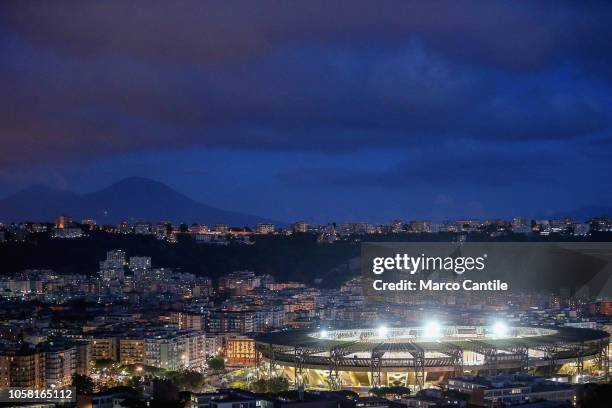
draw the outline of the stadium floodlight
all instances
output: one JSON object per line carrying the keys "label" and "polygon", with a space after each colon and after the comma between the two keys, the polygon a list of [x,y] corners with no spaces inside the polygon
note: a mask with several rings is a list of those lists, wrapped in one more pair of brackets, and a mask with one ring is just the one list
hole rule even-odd
{"label": "stadium floodlight", "polygon": [[508,326],[504,323],[499,321],[494,323],[493,328],[492,326],[493,334],[497,337],[502,337],[507,336],[509,330]]}
{"label": "stadium floodlight", "polygon": [[423,328],[423,333],[424,337],[429,338],[436,338],[441,337],[441,331],[442,333],[441,327],[439,323],[435,321],[431,321],[427,323],[426,323]]}
{"label": "stadium floodlight", "polygon": [[387,337],[388,329],[386,326],[381,326],[377,329],[378,337],[381,338],[385,338]]}
{"label": "stadium floodlight", "polygon": [[320,332],[319,338],[320,337],[321,339],[325,339],[328,337],[328,333],[327,330],[323,329]]}

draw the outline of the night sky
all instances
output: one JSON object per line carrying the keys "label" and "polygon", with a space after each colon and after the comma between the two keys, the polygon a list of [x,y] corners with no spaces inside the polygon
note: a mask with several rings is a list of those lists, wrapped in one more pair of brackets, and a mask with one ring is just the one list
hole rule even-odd
{"label": "night sky", "polygon": [[149,176],[207,204],[282,220],[331,221],[510,216],[520,214],[537,216],[589,205],[612,205],[612,136],[610,124],[612,101],[612,2],[501,2],[319,1],[72,1],[3,1],[0,6],[0,198],[35,183],[82,192],[94,191],[128,176]]}

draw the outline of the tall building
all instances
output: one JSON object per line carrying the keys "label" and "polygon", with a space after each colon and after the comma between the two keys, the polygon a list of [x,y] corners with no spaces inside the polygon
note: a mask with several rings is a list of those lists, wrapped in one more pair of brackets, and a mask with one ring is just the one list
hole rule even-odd
{"label": "tall building", "polygon": [[96,337],[91,340],[91,357],[93,360],[104,359],[108,359],[114,361],[118,361],[118,342],[117,338],[113,337]]}
{"label": "tall building", "polygon": [[111,262],[118,267],[123,266],[126,264],[126,254],[124,251],[120,250],[113,250],[107,252],[107,258],[106,258],[108,262]]}
{"label": "tall building", "polygon": [[236,271],[220,278],[219,279],[219,291],[224,292],[230,292],[235,295],[240,296],[244,296],[254,289],[261,286],[261,278],[252,271]]}
{"label": "tall building", "polygon": [[77,348],[72,344],[51,342],[45,346],[45,381],[46,387],[67,387],[71,385],[72,381],[72,376],[76,373],[77,361]]}
{"label": "tall building", "polygon": [[202,314],[193,313],[185,312],[171,312],[170,319],[171,323],[176,324],[180,330],[204,330],[206,325],[206,316]]}
{"label": "tall building", "polygon": [[404,225],[403,221],[399,220],[395,220],[391,222],[389,226],[389,232],[394,233],[400,233],[405,231]]}
{"label": "tall building", "polygon": [[256,319],[255,312],[249,311],[217,311],[212,313],[208,323],[208,332],[215,333],[228,333],[243,334],[255,332],[255,323]]}
{"label": "tall building", "polygon": [[594,218],[590,220],[589,221],[590,226],[592,231],[603,232],[608,232],[612,231],[612,219],[607,218],[603,217],[599,217],[601,218]]}
{"label": "tall building", "polygon": [[205,298],[211,296],[214,292],[211,279],[206,277],[199,277],[193,285],[191,289],[192,291],[192,296],[195,298],[201,298],[199,297]]}
{"label": "tall building", "polygon": [[103,280],[107,282],[116,281],[124,281],[124,270],[126,263],[126,252],[119,250],[114,250],[109,252],[108,250],[106,260],[100,262],[100,276]]}
{"label": "tall building", "polygon": [[133,271],[136,270],[147,270],[151,269],[151,258],[149,257],[144,256],[142,257],[130,257],[129,260],[129,269]]}
{"label": "tall building", "polygon": [[0,388],[6,388],[11,386],[11,382],[10,376],[12,357],[10,354],[6,354],[3,352],[0,356]]}
{"label": "tall building", "polygon": [[226,335],[221,334],[217,334],[207,333],[206,335],[204,348],[206,357],[215,356],[220,354],[223,348],[223,343]]}
{"label": "tall building", "polygon": [[87,341],[79,341],[75,343],[76,353],[76,373],[80,375],[89,375],[90,371],[90,362],[92,361],[91,344]]}
{"label": "tall building", "polygon": [[250,338],[242,336],[228,338],[226,342],[226,350],[227,366],[254,366],[256,362],[256,358],[255,341]]}
{"label": "tall building", "polygon": [[517,216],[512,219],[511,224],[512,231],[515,233],[530,233],[531,231],[531,219],[527,217],[523,216]]}
{"label": "tall building", "polygon": [[117,232],[121,234],[129,234],[131,231],[132,230],[128,222],[126,221],[124,221],[117,225]]}
{"label": "tall building", "polygon": [[147,235],[151,234],[152,230],[151,228],[151,224],[143,222],[139,222],[134,225],[134,233],[137,234],[143,235]]}
{"label": "tall building", "polygon": [[266,306],[259,308],[255,311],[256,318],[254,332],[265,332],[270,329],[275,328],[280,328],[286,325],[286,313],[282,305],[277,305],[273,306]]}
{"label": "tall building", "polygon": [[213,231],[217,233],[227,233],[229,230],[229,226],[226,224],[215,224],[213,227]]}
{"label": "tall building", "polygon": [[152,231],[156,238],[160,240],[166,239],[168,235],[168,225],[163,223],[159,223],[154,226],[153,225]]}
{"label": "tall building", "polygon": [[292,225],[292,228],[293,232],[298,233],[304,233],[308,232],[308,225],[306,222],[302,221],[298,221]]}
{"label": "tall building", "polygon": [[0,387],[13,387],[36,388],[41,388],[45,387],[45,354],[41,349],[27,346],[19,348],[15,348],[11,345],[6,345],[0,351]]}
{"label": "tall building", "polygon": [[367,223],[353,223],[348,226],[348,233],[359,234],[372,234],[376,232],[376,228],[372,225]]}
{"label": "tall building", "polygon": [[67,228],[73,221],[71,217],[65,215],[61,215],[56,218],[55,223],[55,227],[59,229]]}
{"label": "tall building", "polygon": [[420,221],[414,220],[409,222],[409,231],[413,233],[429,233],[433,232],[432,227],[432,222],[430,221]]}
{"label": "tall building", "polygon": [[587,223],[577,223],[573,225],[573,235],[580,236],[585,236],[589,234],[590,232],[590,225]]}
{"label": "tall building", "polygon": [[268,223],[258,223],[256,227],[256,233],[261,234],[270,234],[275,232],[275,228],[274,224]]}
{"label": "tall building", "polygon": [[81,224],[89,226],[91,228],[95,227],[97,224],[95,219],[91,218],[81,219]]}
{"label": "tall building", "polygon": [[119,341],[119,356],[121,364],[127,365],[136,364],[143,364],[145,359],[144,340],[143,338],[121,338]]}
{"label": "tall building", "polygon": [[155,334],[146,337],[144,341],[145,365],[162,368],[170,370],[191,369],[202,369],[206,363],[206,335],[203,333],[189,332],[187,333],[171,333]]}
{"label": "tall building", "polygon": [[160,336],[160,337],[147,338],[144,343],[144,354],[145,352],[144,364],[148,366],[163,368],[163,369],[175,371],[180,368],[180,360],[178,348],[178,344],[170,338]]}
{"label": "tall building", "polygon": [[72,217],[61,215],[56,218],[55,222],[55,226],[51,232],[51,237],[56,238],[64,239],[68,239],[79,238],[83,236],[83,231],[75,224],[73,222]]}
{"label": "tall building", "polygon": [[45,372],[45,354],[41,351],[37,351],[31,352],[17,354],[13,359],[13,363],[11,367],[11,387],[17,387],[42,388],[45,384],[44,378]]}
{"label": "tall building", "polygon": [[126,253],[121,250],[111,250],[113,251],[108,251],[106,256],[106,260],[100,262],[100,270],[107,269],[123,269],[126,264]]}
{"label": "tall building", "polygon": [[124,279],[124,271],[123,269],[116,268],[114,269],[102,269],[99,273],[102,280],[107,282],[116,281],[123,281]]}

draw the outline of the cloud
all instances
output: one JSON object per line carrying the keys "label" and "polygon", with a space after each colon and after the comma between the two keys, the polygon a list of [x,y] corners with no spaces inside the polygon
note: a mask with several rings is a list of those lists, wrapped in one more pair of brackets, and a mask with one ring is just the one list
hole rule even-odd
{"label": "cloud", "polygon": [[612,7],[604,2],[590,2],[588,6],[570,1],[512,3],[508,2],[474,1],[463,5],[453,1],[429,2],[398,0],[375,2],[356,0],[349,3],[341,1],[314,1],[288,2],[280,0],[244,1],[179,1],[171,3],[159,0],[133,1],[110,0],[103,3],[92,1],[66,1],[53,3],[33,1],[3,3],[1,16],[4,25],[40,46],[60,49],[71,54],[82,56],[123,54],[150,61],[165,61],[205,65],[239,61],[260,56],[275,49],[305,44],[350,46],[381,42],[401,42],[412,37],[419,37],[430,47],[458,58],[473,60],[512,69],[534,69],[573,56],[596,61],[609,56],[607,40],[612,32],[609,24],[612,14]]}
{"label": "cloud", "polygon": [[365,168],[358,165],[309,168],[300,167],[277,174],[278,179],[286,185],[323,186],[348,189],[362,188],[405,191],[409,190],[438,189],[442,191],[479,189],[485,191],[492,191],[529,184],[545,184],[550,186],[557,184],[552,170],[564,162],[559,156],[541,151],[534,151],[528,154],[515,155],[501,149],[493,149],[485,145],[470,146],[467,144],[457,143],[453,154],[449,154],[453,149],[448,146],[428,149],[390,164],[381,164],[377,169]]}
{"label": "cloud", "polygon": [[523,143],[538,140],[573,140],[581,144],[609,130],[610,90],[605,71],[610,61],[603,38],[610,38],[608,6],[577,7],[574,3],[539,3],[475,2],[470,4],[414,2],[351,2],[350,8],[343,2],[178,2],[53,2],[3,3],[0,7],[0,79],[0,137],[3,146],[1,165],[12,166],[42,162],[74,161],[154,149],[199,147],[256,151],[305,151],[333,154],[372,149],[412,149],[441,144],[452,138]]}

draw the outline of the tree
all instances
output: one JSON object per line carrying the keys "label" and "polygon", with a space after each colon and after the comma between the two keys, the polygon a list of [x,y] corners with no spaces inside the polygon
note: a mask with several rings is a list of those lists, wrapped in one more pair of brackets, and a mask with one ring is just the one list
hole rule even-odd
{"label": "tree", "polygon": [[111,368],[113,364],[113,360],[107,359],[96,359],[94,363],[94,367],[97,369]]}
{"label": "tree", "polygon": [[72,375],[72,386],[76,388],[77,394],[92,394],[94,391],[94,382],[89,376],[77,374]]}
{"label": "tree", "polygon": [[140,381],[140,377],[136,376],[129,377],[131,378],[126,379],[124,383],[125,385],[134,389],[140,394],[142,390],[142,385]]}
{"label": "tree", "polygon": [[204,376],[200,373],[195,371],[173,371],[168,373],[168,377],[172,382],[178,386],[188,390],[200,390],[204,384],[205,380]]}
{"label": "tree", "polygon": [[264,393],[266,392],[275,394],[287,391],[289,387],[289,383],[287,379],[283,377],[274,377],[268,380],[264,379],[260,379],[255,381],[251,384],[251,389],[255,392]]}
{"label": "tree", "polygon": [[208,367],[212,370],[216,371],[223,370],[225,367],[225,362],[223,358],[219,357],[212,357],[207,361]]}
{"label": "tree", "polygon": [[259,393],[263,393],[267,392],[267,382],[266,380],[262,378],[255,381],[251,383],[251,389],[255,392]]}
{"label": "tree", "polygon": [[289,383],[287,379],[283,377],[273,377],[275,378],[271,378],[268,382],[268,392],[273,393],[277,393],[285,391],[287,391],[289,387]]}
{"label": "tree", "polygon": [[205,378],[201,373],[194,371],[184,371],[183,374],[185,388],[192,390],[197,390],[201,389],[204,384]]}
{"label": "tree", "polygon": [[582,393],[582,407],[587,408],[595,408],[609,406],[610,401],[610,397],[612,394],[612,384],[586,384]]}

